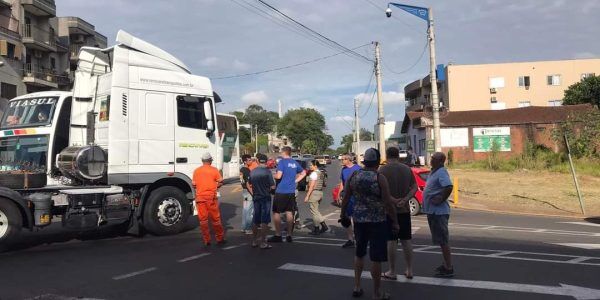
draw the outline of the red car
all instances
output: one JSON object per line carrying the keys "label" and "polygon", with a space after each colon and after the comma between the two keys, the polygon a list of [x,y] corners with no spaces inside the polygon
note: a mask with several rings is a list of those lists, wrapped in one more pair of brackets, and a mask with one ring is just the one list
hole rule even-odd
{"label": "red car", "polygon": [[[430,170],[423,168],[415,167],[411,167],[411,169],[417,185],[417,190],[415,196],[409,200],[410,213],[414,216],[420,213],[423,201],[423,191],[425,187],[427,178],[428,178]],[[341,198],[339,194],[339,185],[335,185],[337,186],[332,190],[332,196],[333,200],[332,204],[337,206],[341,206]]]}
{"label": "red car", "polygon": [[423,201],[423,191],[425,187],[427,178],[429,177],[430,170],[424,168],[416,167],[411,167],[411,169],[417,185],[417,191],[414,197],[409,200],[410,213],[414,216],[420,213]]}

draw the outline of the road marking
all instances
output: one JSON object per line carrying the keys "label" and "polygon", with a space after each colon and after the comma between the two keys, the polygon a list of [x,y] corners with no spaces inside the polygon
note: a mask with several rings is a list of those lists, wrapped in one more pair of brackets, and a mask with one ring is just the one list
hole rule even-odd
{"label": "road marking", "polygon": [[229,250],[237,248],[243,246],[247,245],[247,243],[241,243],[243,244],[229,246],[227,247],[221,248],[224,250]]}
{"label": "road marking", "polygon": [[595,250],[600,249],[600,244],[595,244],[577,243],[553,243],[554,245],[558,245],[562,246],[578,248],[591,250]]}
{"label": "road marking", "polygon": [[24,300],[73,300],[103,300],[99,298],[84,298],[74,297],[64,296],[52,294],[44,294],[42,295],[36,296],[32,298],[28,298]]}
{"label": "road marking", "polygon": [[[505,226],[491,225],[471,224],[453,223],[449,223],[450,229],[467,229],[480,230],[503,231],[518,232],[533,233],[550,234],[559,235],[582,236],[600,237],[600,233],[583,231],[578,231],[560,230],[537,228],[517,227]],[[415,220],[415,222],[426,222],[421,220]]]}
{"label": "road marking", "polygon": [[156,266],[151,268],[149,268],[142,270],[130,273],[117,276],[116,276],[111,279],[116,280],[120,280],[129,278],[147,273],[157,270]]}
{"label": "road marking", "polygon": [[[332,221],[328,219],[330,217],[336,214],[336,212],[335,212],[328,214],[324,216],[323,215],[324,220],[327,220]],[[301,224],[301,228],[306,228],[306,227],[314,224],[312,223],[314,222],[310,221],[306,223],[302,225]],[[337,221],[336,219],[335,221]]]}
{"label": "road marking", "polygon": [[182,263],[194,260],[210,255],[210,253],[203,253],[201,254],[188,257],[178,260],[178,262]]}
{"label": "road marking", "polygon": [[[600,263],[585,262],[589,260],[600,260],[600,257],[567,255],[550,253],[498,250],[491,249],[452,247],[452,254],[456,256],[461,256],[485,258],[525,261],[577,265],[596,266],[600,266]],[[345,239],[302,237],[295,237],[294,243],[337,247],[341,247],[344,243],[324,243],[321,241],[341,242],[345,242]],[[441,255],[438,246],[413,244],[414,252],[420,253]],[[403,251],[400,246],[397,251]],[[317,240],[321,242],[309,241],[311,240]]]}
{"label": "road marking", "polygon": [[[415,276],[413,279],[407,279],[402,276],[398,276],[396,282],[402,283],[428,285],[456,287],[479,289],[541,294],[563,296],[569,296],[579,300],[594,299],[600,298],[600,290],[563,284],[559,286],[548,286],[527,284],[487,281],[465,280]],[[349,277],[354,277],[354,270],[310,265],[306,265],[287,263],[277,269],[284,270],[311,273]],[[367,279],[371,278],[370,272],[364,271],[361,277]]]}
{"label": "road marking", "polygon": [[591,223],[585,222],[559,222],[557,223],[570,224],[578,225],[591,226],[600,227],[600,224]]}

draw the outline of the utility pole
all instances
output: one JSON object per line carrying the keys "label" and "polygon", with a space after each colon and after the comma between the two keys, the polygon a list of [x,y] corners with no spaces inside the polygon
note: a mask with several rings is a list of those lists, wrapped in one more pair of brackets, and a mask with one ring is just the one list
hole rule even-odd
{"label": "utility pole", "polygon": [[429,23],[428,30],[428,36],[430,55],[430,69],[431,91],[432,108],[433,116],[434,142],[435,152],[442,152],[441,143],[441,135],[439,113],[439,102],[437,82],[436,68],[435,47],[434,23],[433,18],[432,9],[428,8]]}
{"label": "utility pole", "polygon": [[358,98],[355,98],[354,101],[355,121],[355,135],[356,149],[354,149],[354,151],[357,156],[357,158],[360,154],[360,128],[359,124],[358,107]]}
{"label": "utility pole", "polygon": [[259,152],[258,145],[258,125],[256,125],[255,138],[255,153],[258,153]]}
{"label": "utility pole", "polygon": [[384,136],[385,118],[383,105],[382,86],[380,59],[380,46],[379,42],[375,42],[375,70],[377,89],[378,115],[378,122],[377,120],[378,127],[379,145],[379,149],[381,157],[381,161],[386,161],[385,136]]}

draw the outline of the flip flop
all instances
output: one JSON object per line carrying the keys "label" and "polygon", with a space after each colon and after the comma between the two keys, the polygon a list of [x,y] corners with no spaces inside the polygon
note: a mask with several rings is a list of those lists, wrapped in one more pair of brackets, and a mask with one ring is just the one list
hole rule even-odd
{"label": "flip flop", "polygon": [[404,276],[408,279],[413,279],[413,277],[411,274],[410,276],[408,275],[407,274],[405,271]]}
{"label": "flip flop", "polygon": [[269,244],[265,244],[267,245],[261,245],[260,248],[262,250],[267,250],[272,248],[273,247]]}
{"label": "flip flop", "polygon": [[393,275],[389,275],[385,272],[381,274],[381,277],[388,280],[397,280],[397,275],[391,276]]}
{"label": "flip flop", "polygon": [[362,296],[364,292],[364,291],[362,288],[358,290],[354,290],[352,293],[352,297],[357,298]]}

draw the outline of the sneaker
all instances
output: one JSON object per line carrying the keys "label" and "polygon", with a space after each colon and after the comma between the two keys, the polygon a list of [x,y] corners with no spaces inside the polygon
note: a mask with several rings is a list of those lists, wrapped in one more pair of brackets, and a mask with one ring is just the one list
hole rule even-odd
{"label": "sneaker", "polygon": [[326,222],[322,222],[321,224],[321,228],[320,233],[324,233],[328,231],[329,228],[328,227],[325,223]]}
{"label": "sneaker", "polygon": [[286,242],[291,243],[293,242],[293,240],[292,236],[286,236]]}
{"label": "sneaker", "polygon": [[280,236],[275,235],[270,237],[266,240],[269,242],[272,243],[281,243],[282,241],[282,237]]}
{"label": "sneaker", "polygon": [[243,233],[247,235],[252,235],[253,233],[253,231],[251,230],[244,230]]}
{"label": "sneaker", "polygon": [[310,235],[319,235],[321,234],[321,230],[317,227],[314,227],[313,231],[309,232]]}
{"label": "sneaker", "polygon": [[342,248],[351,248],[355,247],[355,242],[351,240],[349,240],[345,242],[342,246]]}
{"label": "sneaker", "polygon": [[443,266],[442,267],[442,268],[438,270],[435,271],[437,271],[435,275],[437,277],[452,277],[454,276],[454,272],[453,268],[448,269]]}

